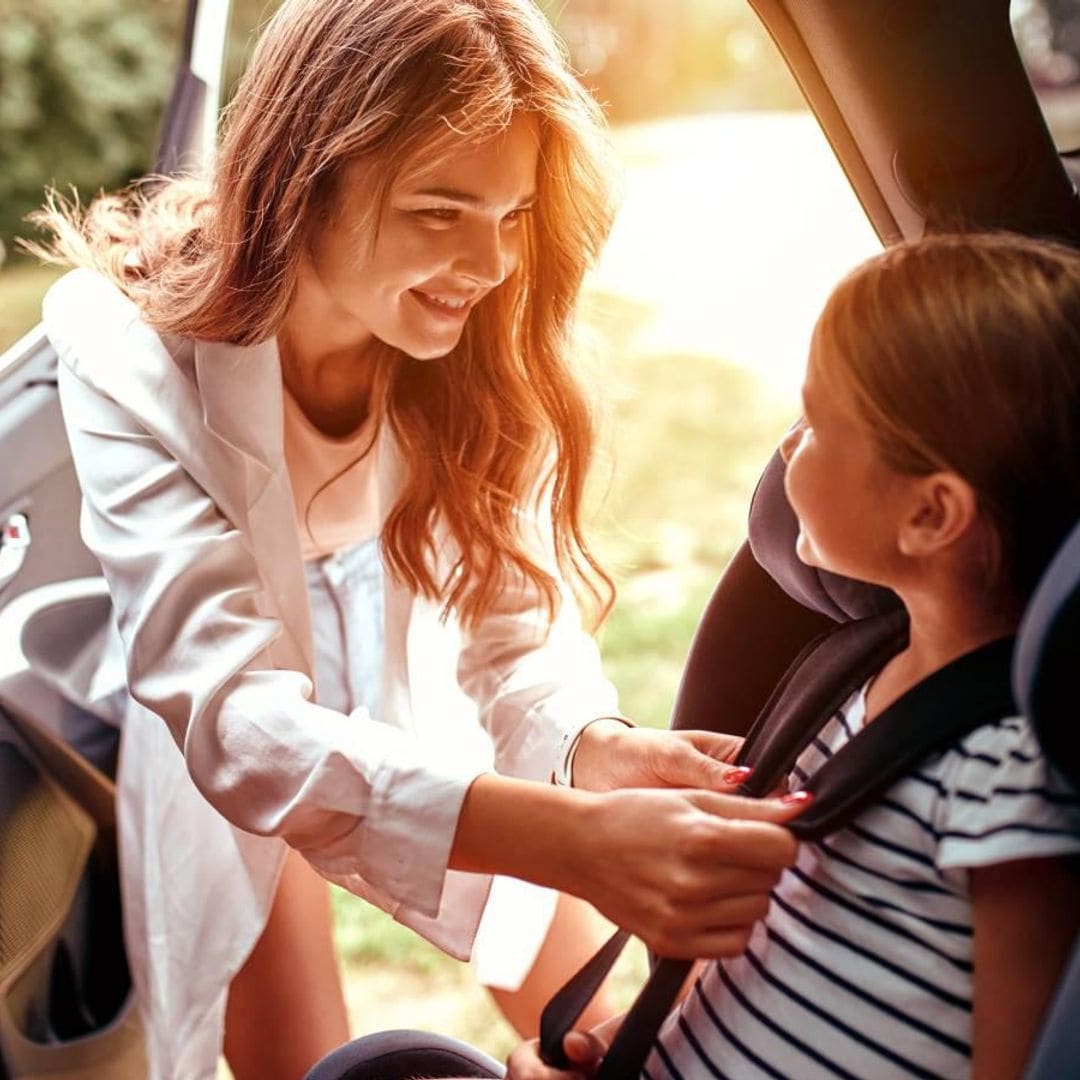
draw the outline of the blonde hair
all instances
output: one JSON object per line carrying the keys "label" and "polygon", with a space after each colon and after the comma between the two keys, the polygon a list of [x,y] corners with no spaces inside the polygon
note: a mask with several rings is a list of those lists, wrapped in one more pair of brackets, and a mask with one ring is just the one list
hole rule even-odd
{"label": "blonde hair", "polygon": [[955,472],[973,486],[983,518],[990,526],[997,549],[985,583],[1013,601],[1025,602],[1057,547],[1080,517],[1080,253],[1062,245],[1005,233],[938,236],[899,245],[857,267],[833,292],[816,327],[812,350],[826,381],[850,390],[885,462],[899,472],[923,476],[942,469]]}
{"label": "blonde hair", "polygon": [[[318,223],[333,214],[336,181],[346,163],[367,158],[379,180],[370,205],[374,222],[395,179],[409,162],[446,153],[451,136],[485,137],[506,129],[515,115],[528,114],[539,126],[541,149],[536,206],[526,225],[525,257],[518,271],[476,307],[456,348],[439,362],[416,364],[389,348],[377,355],[372,408],[394,433],[409,471],[401,497],[388,516],[381,541],[389,569],[416,592],[442,600],[473,626],[512,580],[533,583],[553,616],[560,599],[552,562],[528,547],[520,515],[551,515],[556,565],[607,614],[614,588],[584,541],[579,514],[594,438],[590,411],[568,363],[571,324],[584,273],[598,255],[612,222],[606,142],[599,108],[573,77],[549,25],[529,0],[286,0],[266,27],[228,113],[212,180],[173,179],[157,189],[100,197],[85,213],[54,198],[35,217],[53,236],[37,253],[67,264],[90,266],[112,278],[156,329],[189,337],[250,345],[275,335],[290,303],[305,246]],[[433,524],[442,520],[456,544],[456,565],[448,580],[434,580]]]}

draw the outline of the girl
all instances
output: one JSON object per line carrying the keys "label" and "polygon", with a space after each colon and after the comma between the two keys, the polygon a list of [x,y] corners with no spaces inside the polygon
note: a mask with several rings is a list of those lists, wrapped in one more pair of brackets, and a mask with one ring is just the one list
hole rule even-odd
{"label": "girl", "polygon": [[[791,781],[796,787],[858,730],[918,682],[964,653],[1014,632],[1024,605],[1045,566],[1080,514],[1080,254],[1017,236],[938,237],[894,248],[856,269],[833,293],[815,330],[804,388],[804,418],[783,441],[787,493],[799,521],[797,554],[806,564],[891,587],[910,616],[910,644],[846,703],[798,760]],[[1005,717],[972,733],[901,780],[847,829],[800,850],[795,865],[784,873],[743,957],[709,964],[662,1030],[644,1073],[650,1078],[966,1076],[1012,1078],[1020,1076],[1041,1016],[1080,921],[1080,880],[1066,860],[1080,852],[1080,800],[1050,771],[1024,718]],[[610,1035],[610,1028],[566,1038],[568,1054],[588,1076]],[[530,1044],[511,1057],[510,1075],[518,1080],[567,1075],[541,1066]]]}
{"label": "girl", "polygon": [[[736,948],[754,914],[746,895],[766,890],[794,850],[786,832],[763,821],[734,830],[720,816],[743,805],[709,793],[641,792],[590,797],[566,787],[728,786],[722,778],[729,739],[635,733],[622,718],[576,610],[575,591],[605,611],[612,589],[581,536],[580,503],[592,439],[588,409],[567,365],[567,337],[584,270],[600,249],[611,219],[599,110],[568,72],[548,26],[528,0],[287,0],[269,24],[233,103],[212,179],[169,182],[147,198],[102,197],[82,219],[55,203],[39,220],[53,231],[52,257],[77,266],[46,298],[45,324],[61,360],[61,399],[84,499],[84,538],[101,561],[113,601],[128,690],[118,784],[126,931],[154,1077],[214,1075],[227,999],[226,1052],[236,1077],[294,1077],[347,1035],[322,877],[345,885],[461,958],[476,945],[482,978],[510,989],[499,1001],[524,1031],[536,1024],[537,1004],[596,936],[581,909],[536,890],[515,890],[495,873],[574,891],[663,946],[681,938],[711,956]],[[657,818],[700,840],[696,847],[654,840],[640,825]],[[749,813],[780,820],[788,811],[772,806]]]}

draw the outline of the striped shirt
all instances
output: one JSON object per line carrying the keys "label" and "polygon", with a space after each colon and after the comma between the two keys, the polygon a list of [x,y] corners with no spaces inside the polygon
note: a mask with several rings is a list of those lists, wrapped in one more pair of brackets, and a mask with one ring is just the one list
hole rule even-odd
{"label": "striped shirt", "polygon": [[[968,869],[1012,860],[1080,853],[1080,801],[1047,765],[1026,719],[1011,718],[979,728],[899,781],[846,828],[818,843],[803,843],[796,864],[777,882],[767,916],[757,927],[743,957],[709,965],[680,1008],[666,1021],[642,1075],[649,1080],[712,1078],[802,1080],[818,1078],[968,1077],[971,1068],[973,939]],[[860,689],[797,760],[793,783],[801,782],[842,746],[865,721],[865,695]]]}

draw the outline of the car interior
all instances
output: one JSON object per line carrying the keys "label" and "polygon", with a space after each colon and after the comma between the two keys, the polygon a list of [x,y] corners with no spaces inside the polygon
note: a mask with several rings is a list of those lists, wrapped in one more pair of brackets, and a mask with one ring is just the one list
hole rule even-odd
{"label": "car interior", "polygon": [[[75,687],[80,661],[108,629],[108,601],[94,560],[78,538],[79,493],[68,456],[55,387],[55,355],[38,326],[0,357],[0,579],[0,1078],[63,1073],[71,1079],[140,1075],[137,1032],[124,979],[115,886],[115,834],[109,778],[117,747],[86,736],[79,718],[97,707],[99,689],[89,685],[77,701],[59,695],[46,663],[27,671],[27,656],[46,651]],[[1005,0],[748,0],[790,68],[883,246],[936,231],[1006,229],[1080,245],[1080,155],[1059,152],[1018,51]],[[776,488],[782,466],[776,456],[766,465],[752,513],[751,534],[727,568],[707,605],[686,663],[672,724],[697,727],[723,701],[723,730],[745,734],[790,662],[824,627],[890,605],[890,596],[822,572],[793,567],[794,517]],[[1064,711],[1071,697],[1064,684],[1080,645],[1080,526],[1049,569],[1026,615],[1014,663],[1014,688],[1056,767],[1080,788],[1080,736]],[[208,155],[217,107],[228,2],[189,0],[184,45],[157,156],[159,172],[188,167]],[[1033,1080],[1080,1072],[1080,950],[1075,948],[1028,1067]]]}

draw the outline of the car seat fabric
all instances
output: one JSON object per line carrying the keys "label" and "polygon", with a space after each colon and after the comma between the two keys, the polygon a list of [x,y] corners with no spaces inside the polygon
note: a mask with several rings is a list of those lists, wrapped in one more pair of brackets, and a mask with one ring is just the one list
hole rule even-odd
{"label": "car seat fabric", "polygon": [[504,1068],[489,1056],[462,1042],[445,1036],[420,1031],[398,1030],[378,1033],[354,1040],[327,1055],[308,1072],[304,1080],[421,1080],[425,1078],[462,1077],[501,1078],[505,1076]]}
{"label": "car seat fabric", "polygon": [[1080,939],[1073,948],[1070,960],[1046,1017],[1025,1076],[1027,1080],[1057,1080],[1080,1073],[1080,970]]}
{"label": "car seat fabric", "polygon": [[897,608],[900,602],[891,590],[806,565],[796,555],[796,545],[799,529],[797,519],[784,490],[785,465],[777,450],[766,467],[752,498],[749,519],[749,544],[756,560],[788,595],[803,606],[839,622],[870,617]]}
{"label": "car seat fabric", "polygon": [[1077,524],[1050,564],[1028,606],[1020,628],[1014,664],[1014,687],[1023,711],[1030,719],[1046,755],[1074,787],[1080,787],[1080,728],[1075,719],[1075,667],[1080,644],[1080,524]]}
{"label": "car seat fabric", "polygon": [[[1027,608],[1021,625],[1014,662],[1013,679],[1017,698],[1030,721],[1049,760],[1075,787],[1080,787],[1080,730],[1075,717],[1075,664],[1080,645],[1080,524],[1077,525],[1052,561]],[[1053,1080],[1080,1072],[1080,952],[1078,939],[1040,1033],[1027,1071],[1027,1080]]]}

